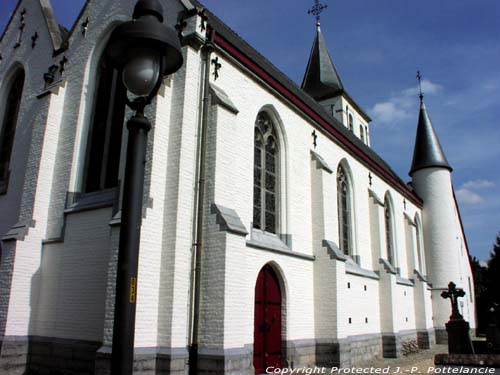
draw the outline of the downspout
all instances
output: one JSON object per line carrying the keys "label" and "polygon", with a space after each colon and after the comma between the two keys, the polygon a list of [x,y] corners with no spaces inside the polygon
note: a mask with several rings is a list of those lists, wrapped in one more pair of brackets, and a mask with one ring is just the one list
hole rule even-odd
{"label": "downspout", "polygon": [[195,190],[195,216],[193,219],[193,249],[191,279],[190,321],[189,334],[189,375],[196,375],[198,372],[198,345],[200,306],[201,292],[201,265],[203,246],[203,229],[205,196],[206,168],[205,162],[206,156],[208,124],[209,106],[210,53],[214,50],[213,39],[216,31],[208,29],[210,33],[201,50],[202,58],[202,88],[199,105],[202,110],[198,133],[201,135],[198,145],[197,162],[197,175],[198,179],[197,186]]}

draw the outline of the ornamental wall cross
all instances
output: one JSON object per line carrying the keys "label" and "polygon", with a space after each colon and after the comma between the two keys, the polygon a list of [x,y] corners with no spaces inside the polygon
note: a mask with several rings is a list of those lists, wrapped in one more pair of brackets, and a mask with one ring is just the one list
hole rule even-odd
{"label": "ornamental wall cross", "polygon": [[456,288],[456,284],[452,282],[451,281],[448,285],[448,290],[441,293],[441,297],[445,299],[449,298],[451,302],[452,311],[452,315],[450,316],[450,320],[463,319],[463,318],[458,309],[458,298],[460,297],[464,297],[465,293],[463,289],[458,289]]}

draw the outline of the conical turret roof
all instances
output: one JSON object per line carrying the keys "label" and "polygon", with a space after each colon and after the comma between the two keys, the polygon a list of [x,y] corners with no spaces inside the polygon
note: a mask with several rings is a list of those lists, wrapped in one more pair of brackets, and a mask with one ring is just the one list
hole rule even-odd
{"label": "conical turret roof", "polygon": [[308,64],[301,87],[305,91],[315,99],[318,100],[324,99],[338,94],[344,90],[342,82],[336,68],[328,51],[319,23],[317,25],[317,31],[311,52]]}
{"label": "conical turret roof", "polygon": [[409,174],[411,175],[416,171],[424,168],[433,167],[441,167],[453,171],[447,160],[435,131],[422,98],[421,100],[419,118],[416,135],[415,145],[412,164]]}

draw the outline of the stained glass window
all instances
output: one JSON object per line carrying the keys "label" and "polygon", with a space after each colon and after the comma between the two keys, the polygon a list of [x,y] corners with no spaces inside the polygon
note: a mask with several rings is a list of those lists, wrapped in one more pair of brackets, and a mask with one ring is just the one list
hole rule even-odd
{"label": "stained glass window", "polygon": [[387,259],[390,264],[394,265],[393,260],[394,262],[393,255],[394,250],[393,235],[393,222],[391,208],[389,203],[386,198],[385,205],[385,225],[386,239],[386,243]]}
{"label": "stained glass window", "polygon": [[418,269],[422,272],[424,272],[423,263],[422,245],[422,241],[420,223],[417,217],[415,217],[416,231],[417,254],[418,260]]}
{"label": "stained glass window", "polygon": [[346,173],[343,167],[340,164],[337,171],[337,186],[338,208],[339,232],[339,242],[341,250],[347,255],[352,255],[351,233],[352,233],[351,203],[351,191]]}
{"label": "stained glass window", "polygon": [[10,161],[13,147],[19,108],[21,101],[25,75],[23,71],[19,71],[15,77],[7,95],[7,99],[4,105],[5,110],[0,130],[0,192],[6,192],[10,169]]}
{"label": "stained glass window", "polygon": [[118,174],[120,159],[121,145],[125,108],[126,90],[116,69],[111,65],[108,57],[104,55],[100,60],[97,78],[97,89],[92,114],[93,118],[90,128],[85,173],[84,192],[91,192],[118,186]]}
{"label": "stained glass window", "polygon": [[278,198],[279,177],[278,173],[279,159],[279,154],[276,131],[271,119],[264,111],[258,115],[255,126],[254,153],[254,197],[253,224],[254,228],[260,229],[272,233],[277,233],[278,221]]}

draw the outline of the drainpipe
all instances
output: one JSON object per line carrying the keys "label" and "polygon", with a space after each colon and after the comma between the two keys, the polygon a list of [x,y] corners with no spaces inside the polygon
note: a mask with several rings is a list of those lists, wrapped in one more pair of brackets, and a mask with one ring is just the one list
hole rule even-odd
{"label": "drainpipe", "polygon": [[195,216],[193,220],[193,249],[191,277],[190,323],[189,332],[189,375],[196,375],[198,372],[198,347],[201,283],[201,263],[203,247],[203,231],[205,195],[206,169],[205,161],[206,156],[209,107],[210,54],[214,50],[213,39],[216,31],[211,30],[210,35],[201,50],[202,56],[202,88],[199,105],[202,109],[198,132],[201,136],[198,144],[197,163],[197,174],[198,180],[195,193]]}

